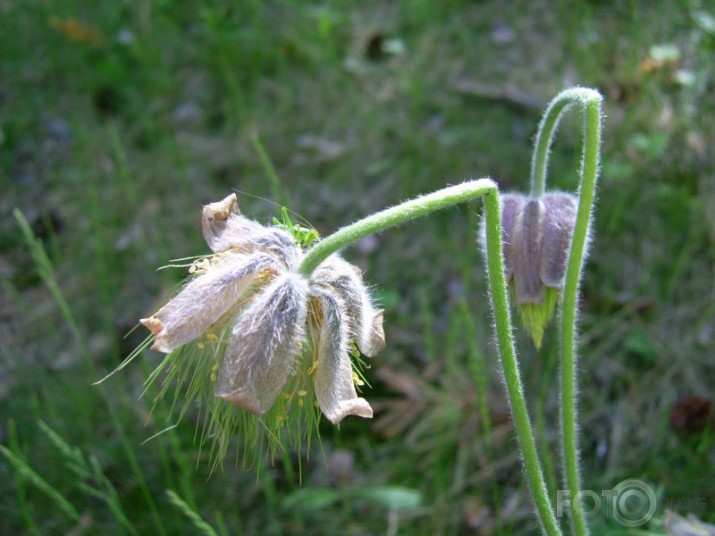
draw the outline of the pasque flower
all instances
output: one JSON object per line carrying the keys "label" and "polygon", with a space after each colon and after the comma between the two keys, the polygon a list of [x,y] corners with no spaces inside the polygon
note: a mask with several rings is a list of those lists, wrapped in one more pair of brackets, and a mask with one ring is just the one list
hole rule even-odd
{"label": "pasque flower", "polygon": [[204,206],[202,214],[203,236],[214,254],[192,264],[193,277],[179,293],[152,316],[141,321],[154,335],[153,349],[167,353],[202,336],[213,336],[217,332],[225,333],[225,350],[214,388],[214,395],[260,416],[269,410],[300,363],[304,342],[309,333],[316,341],[315,358],[308,369],[312,377],[316,399],[323,414],[335,424],[348,415],[372,417],[372,407],[357,395],[350,349],[353,343],[369,358],[384,348],[383,315],[373,304],[359,270],[336,254],[331,255],[307,278],[297,272],[304,253],[295,238],[279,226],[263,226],[241,215],[238,209],[236,195],[232,194],[221,201]]}
{"label": "pasque flower", "polygon": [[514,295],[516,304],[524,325],[538,349],[541,345],[544,332],[554,313],[556,304],[560,299],[560,293],[563,288],[567,261],[577,213],[578,201],[574,195],[561,192],[550,192],[536,198],[518,194],[506,194],[501,197],[502,233],[505,275]]}

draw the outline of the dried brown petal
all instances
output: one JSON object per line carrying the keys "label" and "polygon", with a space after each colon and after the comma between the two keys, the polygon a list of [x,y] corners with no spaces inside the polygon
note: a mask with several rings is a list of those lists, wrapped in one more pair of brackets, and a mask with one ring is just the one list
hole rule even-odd
{"label": "dried brown petal", "polygon": [[278,268],[275,259],[270,255],[260,253],[251,255],[229,255],[217,264],[210,267],[205,273],[192,279],[184,289],[151,317],[139,321],[152,331],[155,338],[152,349],[167,353],[201,335],[213,324],[234,307],[264,270]]}
{"label": "dried brown petal", "polygon": [[311,281],[315,286],[325,288],[336,292],[344,304],[350,336],[354,339],[360,350],[365,356],[372,357],[385,347],[385,339],[382,325],[383,311],[375,309],[359,269],[336,254],[327,258],[315,271]]}
{"label": "dried brown petal", "polygon": [[286,272],[259,293],[243,312],[233,331],[225,355],[223,364],[214,391],[215,395],[260,416],[270,409],[287,380],[294,372],[296,360],[299,356],[304,332],[307,310],[308,286],[306,280],[296,274]]}
{"label": "dried brown petal", "polygon": [[255,222],[241,216],[238,207],[236,194],[232,193],[221,201],[205,205],[202,210],[202,229],[204,238],[213,252],[221,252],[229,249],[231,242],[237,238],[244,238],[262,230],[262,226]]}
{"label": "dried brown petal", "polygon": [[202,212],[202,225],[204,238],[213,252],[222,252],[231,249],[236,249],[242,252],[249,253],[260,251],[274,255],[287,265],[286,258],[295,256],[297,252],[295,241],[287,232],[271,227],[265,227],[256,222],[241,215],[238,209],[236,194],[231,194],[221,201],[205,205]]}
{"label": "dried brown petal", "polygon": [[335,425],[348,415],[355,415],[371,419],[374,411],[364,399],[358,397],[354,384],[352,364],[347,348],[349,338],[344,318],[345,313],[339,298],[328,291],[322,290],[316,292],[322,306],[323,318],[318,349],[318,359],[314,379],[316,397],[323,413]]}
{"label": "dried brown petal", "polygon": [[573,230],[575,225],[578,201],[576,197],[565,193],[555,192],[544,195],[541,199],[544,211],[543,222],[543,241],[540,274],[542,282],[547,286],[555,288],[563,287],[567,261],[570,249]]}

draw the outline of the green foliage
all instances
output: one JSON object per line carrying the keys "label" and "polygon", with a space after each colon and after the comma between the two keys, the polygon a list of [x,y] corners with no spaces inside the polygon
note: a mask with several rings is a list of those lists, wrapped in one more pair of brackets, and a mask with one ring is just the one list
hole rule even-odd
{"label": "green foliage", "polygon": [[560,290],[546,287],[544,293],[544,303],[540,304],[523,304],[516,307],[524,327],[531,337],[534,344],[537,349],[541,348],[545,330],[552,319],[556,310],[556,305],[559,301]]}
{"label": "green foliage", "polygon": [[217,532],[213,528],[213,527],[203,520],[199,514],[175,492],[172,490],[167,490],[167,495],[174,506],[187,517],[198,531],[205,536],[217,536]]}
{"label": "green foliage", "polygon": [[104,473],[97,458],[91,455],[88,460],[78,448],[69,446],[52,428],[40,420],[39,427],[49,440],[52,445],[57,449],[64,459],[67,467],[77,480],[78,486],[86,495],[100,500],[108,506],[114,518],[127,533],[136,535],[138,534],[124,512],[117,490]]}
{"label": "green foliage", "polygon": [[282,221],[274,217],[273,222],[274,225],[290,233],[296,241],[303,249],[307,249],[319,240],[320,236],[316,230],[307,228],[291,222],[288,211],[285,207],[281,207],[281,211]]}
{"label": "green foliage", "polygon": [[397,486],[375,486],[373,487],[356,488],[340,490],[321,488],[308,488],[299,490],[286,497],[282,507],[288,509],[299,508],[303,510],[317,512],[339,501],[348,500],[369,500],[389,511],[406,511],[413,510],[421,506],[424,501],[420,492],[414,489]]}
{"label": "green foliage", "polygon": [[56,504],[57,508],[73,521],[78,521],[80,517],[79,514],[73,505],[65,499],[63,495],[51,485],[39,474],[29,466],[25,460],[5,446],[0,445],[0,451],[10,463],[20,479],[29,481],[33,486],[46,495]]}

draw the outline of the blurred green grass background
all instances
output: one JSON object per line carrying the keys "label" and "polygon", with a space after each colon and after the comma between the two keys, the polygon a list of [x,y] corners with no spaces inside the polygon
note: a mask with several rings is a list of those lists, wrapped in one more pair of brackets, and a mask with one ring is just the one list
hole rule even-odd
{"label": "blurred green grass background", "polygon": [[[145,336],[132,328],[185,276],[180,270],[154,271],[170,259],[205,253],[199,222],[199,207],[237,190],[243,213],[266,222],[285,204],[324,234],[375,210],[462,179],[492,176],[504,190],[526,190],[532,140],[544,105],[561,89],[575,84],[598,88],[606,97],[603,163],[591,255],[584,276],[581,323],[581,421],[585,488],[609,489],[624,478],[639,478],[655,488],[663,504],[715,523],[715,430],[706,422],[715,382],[715,156],[715,6],[705,2],[501,2],[486,0],[324,2],[159,0],[143,2],[31,0],[0,2],[0,438],[0,534],[533,534],[536,530],[499,379],[491,331],[483,266],[475,245],[480,203],[453,209],[382,234],[345,252],[364,271],[386,310],[387,347],[368,372],[375,420],[348,419],[339,429],[323,426],[323,444],[307,458],[288,453],[274,463],[260,459],[252,469],[237,466],[238,452],[211,476],[207,450],[194,442],[196,423],[190,416],[174,428],[168,400],[151,411],[152,393],[140,399],[144,378],[161,357],[153,353],[100,386],[90,385],[114,368]],[[553,326],[539,355],[519,331],[523,374],[553,497],[559,481],[556,332]],[[550,187],[576,189],[581,119],[573,112],[563,122],[551,155]],[[592,521],[595,535],[627,533],[602,513]],[[281,182],[271,182],[258,148],[262,146]],[[29,224],[24,234],[12,209],[19,208]],[[659,534],[660,507],[648,534]],[[701,410],[680,402],[698,395]]]}

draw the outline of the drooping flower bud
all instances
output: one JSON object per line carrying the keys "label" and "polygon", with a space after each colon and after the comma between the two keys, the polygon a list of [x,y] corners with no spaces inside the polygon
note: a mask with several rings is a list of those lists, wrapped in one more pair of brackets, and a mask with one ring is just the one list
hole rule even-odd
{"label": "drooping flower bud", "polygon": [[[552,192],[535,199],[519,194],[506,194],[501,197],[503,253],[506,279],[513,291],[517,309],[524,326],[537,348],[541,346],[545,329],[552,318],[563,288],[572,235],[575,224],[578,202],[576,196],[560,192]],[[482,225],[482,243],[485,243],[485,231]]]}

